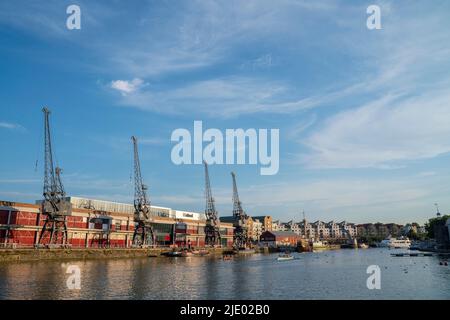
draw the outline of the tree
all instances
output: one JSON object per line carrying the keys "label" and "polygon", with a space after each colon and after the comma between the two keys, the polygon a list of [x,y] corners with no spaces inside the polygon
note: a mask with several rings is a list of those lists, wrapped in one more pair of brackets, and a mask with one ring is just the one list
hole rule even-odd
{"label": "tree", "polygon": [[432,239],[436,238],[435,237],[435,227],[438,225],[445,225],[446,221],[450,218],[450,215],[445,215],[441,217],[430,218],[428,223],[425,223],[425,228],[427,232],[428,237]]}

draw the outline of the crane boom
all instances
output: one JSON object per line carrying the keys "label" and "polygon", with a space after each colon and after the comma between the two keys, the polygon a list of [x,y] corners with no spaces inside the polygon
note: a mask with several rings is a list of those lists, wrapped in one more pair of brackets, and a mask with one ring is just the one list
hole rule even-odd
{"label": "crane boom", "polygon": [[205,198],[206,202],[205,213],[206,217],[205,236],[205,244],[213,246],[220,243],[221,238],[220,234],[218,213],[215,207],[215,201],[212,195],[209,176],[208,168],[208,164],[203,160],[205,171]]}
{"label": "crane boom", "polygon": [[231,172],[233,183],[233,206],[234,228],[235,226],[233,244],[236,249],[244,248],[249,245],[249,240],[247,226],[247,222],[249,218],[242,208],[242,204],[239,197],[237,186],[235,173]]}
{"label": "crane boom", "polygon": [[134,136],[131,137],[133,143],[134,153],[134,206],[135,210],[134,215],[134,222],[137,224],[133,236],[133,246],[143,246],[152,245],[154,242],[154,236],[153,227],[151,223],[150,201],[147,195],[147,191],[148,187],[143,183],[138,150],[137,138]]}

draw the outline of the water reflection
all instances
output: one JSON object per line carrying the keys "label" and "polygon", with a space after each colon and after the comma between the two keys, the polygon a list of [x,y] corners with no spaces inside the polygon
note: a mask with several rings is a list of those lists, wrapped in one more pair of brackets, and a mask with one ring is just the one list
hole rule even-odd
{"label": "water reflection", "polygon": [[[0,299],[230,299],[385,299],[450,299],[450,267],[440,266],[438,258],[432,257],[398,258],[391,257],[389,250],[375,249],[366,250],[344,250],[315,253],[298,254],[298,260],[282,262],[276,262],[276,255],[257,255],[238,257],[230,261],[224,261],[218,257],[167,258],[166,257],[107,260],[76,261],[65,263],[55,261],[24,263],[12,263],[0,264]],[[382,272],[382,290],[368,290],[366,286],[367,275],[366,268],[373,264],[379,265]],[[69,275],[65,272],[71,263],[81,268],[81,290],[69,290],[66,284]]]}

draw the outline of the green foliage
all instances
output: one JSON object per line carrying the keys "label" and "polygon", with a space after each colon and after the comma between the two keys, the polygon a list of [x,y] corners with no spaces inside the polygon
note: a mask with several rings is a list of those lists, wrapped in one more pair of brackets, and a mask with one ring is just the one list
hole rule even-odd
{"label": "green foliage", "polygon": [[407,237],[412,240],[416,240],[423,241],[427,236],[427,234],[423,233],[418,233],[412,229],[408,232]]}
{"label": "green foliage", "polygon": [[437,217],[429,219],[429,222],[425,224],[425,226],[427,233],[428,237],[432,239],[435,238],[434,230],[436,225],[445,225],[446,221],[450,218],[450,215],[445,215],[441,217]]}

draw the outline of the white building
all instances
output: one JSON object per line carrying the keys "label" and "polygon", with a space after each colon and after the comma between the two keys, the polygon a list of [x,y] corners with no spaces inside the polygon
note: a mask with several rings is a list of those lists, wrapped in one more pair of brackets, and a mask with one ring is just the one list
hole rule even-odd
{"label": "white building", "polygon": [[355,238],[357,235],[357,229],[355,224],[346,222],[347,221],[342,221],[339,225],[342,235],[342,237],[347,237],[345,236],[349,235],[353,238]]}
{"label": "white building", "polygon": [[[65,199],[72,204],[73,208],[80,209],[89,209],[101,212],[101,211],[113,213],[125,213],[134,214],[135,210],[134,205],[132,204],[121,203],[109,201],[86,199],[88,198],[72,197],[68,197]],[[197,220],[206,220],[205,214],[203,213],[184,211],[177,210],[166,207],[163,207],[151,205],[150,210],[154,216],[171,218],[174,219]]]}
{"label": "white building", "polygon": [[297,234],[298,235],[302,235],[303,231],[302,230],[302,225],[301,227],[300,223],[291,222],[290,227],[290,231],[291,231]]}
{"label": "white building", "polygon": [[278,220],[274,221],[272,223],[272,231],[279,231],[280,221]]}
{"label": "white building", "polygon": [[278,230],[276,231],[290,231],[290,223],[288,222],[280,222],[278,226]]}
{"label": "white building", "polygon": [[256,219],[253,219],[252,228],[252,237],[254,241],[258,241],[263,231],[263,224],[260,220]]}
{"label": "white building", "polygon": [[329,236],[332,238],[340,238],[343,236],[339,224],[333,221],[331,221],[326,224],[326,225],[329,230]]}

